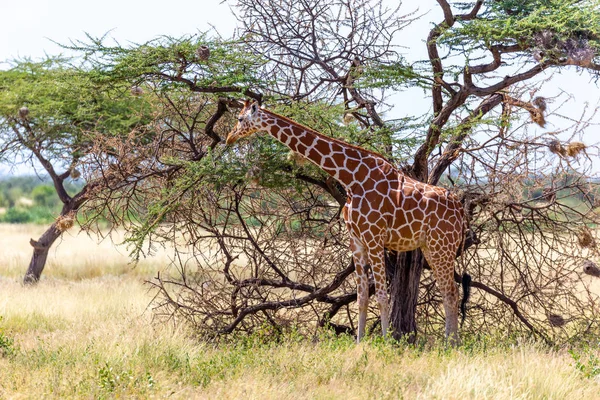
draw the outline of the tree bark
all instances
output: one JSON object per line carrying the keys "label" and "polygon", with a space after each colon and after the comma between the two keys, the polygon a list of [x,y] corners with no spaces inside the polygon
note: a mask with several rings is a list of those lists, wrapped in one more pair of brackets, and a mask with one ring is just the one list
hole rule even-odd
{"label": "tree bark", "polygon": [[23,283],[27,285],[31,285],[38,282],[45,266],[47,260],[47,256],[50,248],[57,238],[61,236],[62,232],[57,227],[56,222],[51,225],[37,241],[31,238],[30,243],[34,249],[33,251],[33,255],[26,273],[24,277]]}
{"label": "tree bark", "polygon": [[61,236],[65,229],[66,228],[60,226],[59,221],[61,217],[67,217],[68,214],[75,213],[79,207],[78,201],[70,201],[69,203],[65,204],[58,219],[46,230],[38,240],[30,239],[30,243],[33,248],[33,254],[26,273],[23,279],[23,283],[26,285],[33,285],[38,282],[45,267],[49,250],[55,241]]}

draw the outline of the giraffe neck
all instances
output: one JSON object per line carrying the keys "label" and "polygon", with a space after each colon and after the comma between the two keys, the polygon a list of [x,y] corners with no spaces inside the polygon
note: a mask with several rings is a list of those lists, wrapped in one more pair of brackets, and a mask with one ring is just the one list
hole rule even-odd
{"label": "giraffe neck", "polygon": [[369,170],[364,164],[365,157],[371,155],[371,153],[359,148],[321,134],[313,130],[273,113],[265,111],[266,129],[272,136],[292,150],[300,154],[318,166],[336,179],[343,185],[348,188],[355,182],[361,180],[358,175],[367,175]]}

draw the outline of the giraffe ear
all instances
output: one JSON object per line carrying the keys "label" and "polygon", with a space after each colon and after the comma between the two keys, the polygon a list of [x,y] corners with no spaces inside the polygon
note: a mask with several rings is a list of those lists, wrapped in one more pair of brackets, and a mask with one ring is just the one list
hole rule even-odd
{"label": "giraffe ear", "polygon": [[253,115],[257,112],[258,108],[258,105],[255,101],[251,106],[250,111],[251,115]]}

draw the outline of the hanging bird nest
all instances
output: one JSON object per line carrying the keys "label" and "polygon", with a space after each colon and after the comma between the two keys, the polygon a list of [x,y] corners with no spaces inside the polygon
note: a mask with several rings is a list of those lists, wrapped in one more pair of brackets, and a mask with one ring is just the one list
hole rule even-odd
{"label": "hanging bird nest", "polygon": [[528,111],[533,122],[537,124],[541,127],[545,127],[546,121],[545,122],[544,112],[546,109],[546,100],[542,97],[538,97],[534,98],[531,102],[526,102],[512,97],[504,93],[504,102],[509,105],[513,105],[519,107]]}
{"label": "hanging bird nest", "polygon": [[144,90],[139,86],[133,86],[132,88],[131,86],[130,93],[134,96],[141,96],[144,92]]}
{"label": "hanging bird nest", "polygon": [[548,314],[547,317],[548,321],[550,325],[556,327],[560,327],[564,326],[567,322],[561,315],[555,314]]}
{"label": "hanging bird nest", "polygon": [[19,109],[19,114],[20,118],[24,119],[29,115],[29,111],[28,107],[24,106]]}
{"label": "hanging bird nest", "polygon": [[544,199],[545,200],[549,202],[554,202],[556,199],[556,190],[552,188],[544,188],[542,191],[542,196]]}
{"label": "hanging bird nest", "polygon": [[541,111],[543,112],[546,110],[547,106],[545,98],[541,97],[536,97],[532,100],[532,104]]}
{"label": "hanging bird nest", "polygon": [[548,143],[548,147],[551,152],[558,155],[562,157],[564,157],[567,155],[567,151],[561,143],[557,140],[553,140]]}
{"label": "hanging bird nest", "polygon": [[260,182],[262,173],[261,168],[255,165],[256,166],[253,166],[249,169],[248,170],[245,176],[245,178],[257,186]]}
{"label": "hanging bird nest", "polygon": [[595,277],[600,278],[600,268],[593,262],[589,260],[588,260],[584,262],[583,267],[583,272],[588,275]]}
{"label": "hanging bird nest", "polygon": [[345,113],[343,118],[343,122],[345,125],[349,125],[350,124],[355,120],[354,116],[350,113]]}
{"label": "hanging bird nest", "polygon": [[202,45],[203,46],[199,46],[196,51],[196,55],[197,55],[199,60],[204,61],[208,60],[210,56],[210,50],[208,46]]}
{"label": "hanging bird nest", "polygon": [[56,228],[61,232],[63,232],[69,229],[74,225],[75,219],[75,212],[72,211],[64,215],[60,215],[60,216],[56,218]]}
{"label": "hanging bird nest", "polygon": [[81,176],[81,172],[77,169],[73,167],[70,171],[70,177],[73,179],[77,179]]}
{"label": "hanging bird nest", "polygon": [[580,142],[572,142],[567,145],[566,150],[566,154],[570,157],[574,157],[581,153],[581,152],[585,152],[585,151],[587,147],[584,143]]}
{"label": "hanging bird nest", "polygon": [[546,122],[542,111],[537,111],[535,112],[530,112],[530,115],[533,122],[534,122],[541,127],[545,127]]}
{"label": "hanging bird nest", "polygon": [[588,248],[595,247],[595,239],[591,232],[588,228],[582,228],[579,232],[578,238],[578,242],[580,246],[584,248]]}

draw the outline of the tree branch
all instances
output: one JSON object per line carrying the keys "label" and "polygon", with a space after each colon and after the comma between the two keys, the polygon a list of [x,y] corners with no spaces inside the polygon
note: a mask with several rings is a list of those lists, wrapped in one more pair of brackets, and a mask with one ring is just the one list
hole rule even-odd
{"label": "tree branch", "polygon": [[27,120],[23,120],[19,125],[23,127],[29,136],[29,140],[25,140],[19,131],[16,121],[11,122],[11,127],[23,145],[33,153],[52,179],[56,191],[59,198],[63,204],[67,204],[71,199],[65,188],[63,183],[65,178],[69,176],[70,172],[69,170],[67,175],[63,174],[59,176],[56,172],[51,162],[43,156],[41,149],[41,145],[35,136],[31,127]]}
{"label": "tree branch", "polygon": [[474,122],[480,119],[496,106],[502,102],[503,98],[502,94],[495,94],[482,101],[476,109],[471,112],[471,114],[462,120],[458,127],[458,133],[451,138],[442,156],[433,169],[429,176],[428,183],[436,185],[444,172],[458,157],[464,140],[471,131]]}
{"label": "tree branch", "polygon": [[168,81],[184,83],[191,91],[201,93],[239,93],[252,98],[262,103],[263,95],[253,91],[249,89],[236,86],[199,86],[191,80],[180,76],[174,76],[160,72],[145,73],[144,76],[156,76],[164,79]]}
{"label": "tree branch", "polygon": [[[519,308],[517,303],[513,300],[501,293],[480,282],[474,281],[472,279],[470,286],[476,288],[480,289],[492,295],[509,306],[513,311],[515,315],[531,332],[540,337],[548,344],[552,343],[550,339],[532,325],[525,317],[521,312]],[[454,274],[454,278],[457,283],[462,283],[462,278],[456,271]]]}
{"label": "tree branch", "polygon": [[313,292],[306,296],[299,298],[280,301],[271,301],[258,304],[242,309],[234,321],[225,328],[221,330],[221,333],[231,333],[246,316],[252,314],[265,310],[276,310],[289,307],[299,307],[313,300],[321,298],[327,294],[337,289],[354,270],[354,264],[353,261],[342,271],[337,274],[329,284]]}

